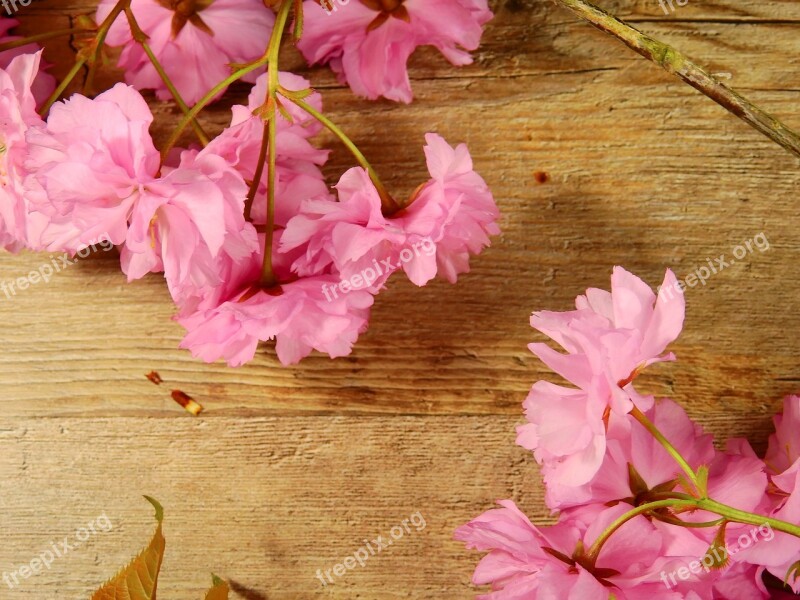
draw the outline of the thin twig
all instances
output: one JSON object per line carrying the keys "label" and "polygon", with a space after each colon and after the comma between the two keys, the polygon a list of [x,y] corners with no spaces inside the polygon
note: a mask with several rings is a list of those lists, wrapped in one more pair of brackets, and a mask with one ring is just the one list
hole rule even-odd
{"label": "thin twig", "polygon": [[233,83],[250,73],[263,66],[267,62],[266,55],[239,68],[225,79],[216,85],[191,107],[188,113],[186,113],[173,132],[161,151],[162,159],[163,164],[172,149],[178,141],[182,133],[205,107],[221,92]]}
{"label": "thin twig", "polygon": [[296,93],[283,89],[281,94],[320,123],[338,138],[348,149],[361,166],[366,170],[381,198],[382,210],[385,216],[390,216],[403,208],[389,194],[374,168],[357,146],[336,124],[310,104],[306,102]]}
{"label": "thin twig", "polygon": [[53,30],[18,39],[6,42],[0,44],[0,52],[21,47],[29,44],[47,40],[66,35],[89,34],[93,32],[90,30],[79,28],[64,28],[66,29]]}
{"label": "thin twig", "polygon": [[265,122],[263,127],[262,140],[254,176],[245,203],[245,219],[250,221],[252,208],[253,203],[260,185],[267,159],[267,155],[269,144],[269,131],[268,122]]}
{"label": "thin twig", "polygon": [[[93,42],[94,46],[89,71],[84,89],[91,87],[87,84],[93,76],[93,67],[97,61],[108,31],[116,19],[124,10],[126,6],[130,4],[130,0],[119,0],[104,21],[100,24]],[[89,53],[85,52],[80,52],[73,66],[67,75],[41,108],[39,112],[43,115],[47,113],[51,107],[60,97],[90,58]]]}
{"label": "thin twig", "polygon": [[681,79],[711,99],[796,156],[800,156],[800,135],[732,89],[727,86],[674,48],[643,33],[596,6],[584,0],[555,0],[560,4],[597,28],[615,37],[640,54]]}
{"label": "thin twig", "polygon": [[119,0],[106,18],[101,24],[97,33],[91,58],[89,60],[89,66],[83,88],[84,94],[88,94],[91,90],[93,86],[95,73],[107,35],[116,18],[123,12],[125,8],[130,6],[132,0]]}
{"label": "thin twig", "polygon": [[[132,34],[133,39],[139,44],[146,54],[152,65],[170,92],[179,108],[183,111],[184,115],[188,114],[190,110],[188,106],[173,83],[148,43],[148,37],[140,27],[130,6],[126,6],[125,12]],[[192,118],[191,124],[198,138],[203,146],[207,146],[210,142],[209,138],[196,118]]]}
{"label": "thin twig", "polygon": [[[292,3],[288,0],[284,0],[277,15],[267,50],[268,69],[267,78],[267,94],[265,104],[257,111],[266,122],[267,152],[267,195],[266,226],[264,246],[264,252],[260,282],[262,288],[267,289],[277,284],[277,278],[275,274],[273,262],[273,242],[275,219],[276,176],[277,158],[276,140],[277,136],[277,93],[279,85],[279,60],[280,50],[285,28],[291,11]],[[257,169],[256,174],[258,178],[254,180],[252,189],[256,190],[262,173]],[[261,169],[263,172],[263,140],[262,142],[262,154],[259,159]]]}

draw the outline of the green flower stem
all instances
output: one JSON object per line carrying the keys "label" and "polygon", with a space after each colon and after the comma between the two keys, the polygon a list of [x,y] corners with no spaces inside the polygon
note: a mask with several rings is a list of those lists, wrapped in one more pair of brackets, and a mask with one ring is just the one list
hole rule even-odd
{"label": "green flower stem", "polygon": [[267,218],[265,234],[264,253],[260,283],[263,288],[270,288],[277,284],[277,279],[274,273],[272,251],[275,217],[275,185],[276,151],[275,144],[277,131],[276,122],[277,116],[274,112],[268,123],[268,161],[267,184],[268,188],[267,201]]}
{"label": "green flower stem", "polygon": [[650,511],[662,508],[680,508],[684,507],[688,508],[697,507],[698,499],[685,500],[677,499],[666,499],[646,503],[636,507],[620,516],[606,528],[594,542],[587,553],[587,557],[591,565],[595,563],[604,544],[621,526],[637,516],[641,515]]}
{"label": "green flower stem", "polygon": [[70,71],[51,95],[42,107],[39,113],[44,116],[63,93],[72,81],[77,75],[83,67],[86,61],[86,58],[79,58],[74,64]]}
{"label": "green flower stem", "polygon": [[89,68],[86,79],[84,83],[84,93],[87,93],[93,86],[96,69],[104,43],[111,26],[117,18],[125,9],[130,7],[131,0],[120,0],[100,26],[94,44],[94,50],[89,64]]}
{"label": "green flower stem", "polygon": [[381,200],[383,213],[388,216],[397,212],[402,208],[391,196],[386,189],[375,170],[363,154],[349,137],[336,125],[328,118],[305,101],[291,94],[286,94],[285,97],[317,120],[338,138],[348,149],[353,155],[361,166],[367,171],[380,196]]}
{"label": "green flower stem", "polygon": [[177,142],[183,132],[186,128],[209,103],[222,91],[233,83],[250,73],[265,65],[267,61],[266,55],[254,61],[242,66],[225,79],[216,85],[191,108],[184,116],[176,128],[163,148],[161,153],[163,162]]}
{"label": "green flower stem", "polygon": [[269,145],[269,130],[268,123],[265,121],[262,136],[262,141],[257,162],[256,170],[248,194],[245,204],[245,219],[249,221],[253,203],[262,177],[267,158],[267,153]]}
{"label": "green flower stem", "polygon": [[[186,116],[189,112],[189,108],[170,79],[157,59],[149,45],[145,41],[141,45],[156,70],[167,87],[176,103]],[[210,143],[210,139],[196,118],[191,118],[191,124],[193,129],[199,140],[204,147]]]}
{"label": "green flower stem", "polygon": [[729,87],[674,48],[643,33],[596,6],[585,0],[555,0],[560,4],[602,31],[615,37],[644,57],[659,65],[668,72],[675,75],[769,138],[796,156],[800,156],[800,135]]}
{"label": "green flower stem", "polygon": [[[267,288],[272,287],[277,284],[277,279],[274,273],[272,252],[275,217],[275,174],[277,159],[276,147],[277,129],[277,93],[279,86],[279,72],[278,68],[281,43],[286,25],[293,3],[289,0],[284,0],[279,10],[267,50],[268,72],[267,96],[263,108],[267,110],[267,114],[261,117],[267,119],[267,159],[268,163],[267,180],[267,214],[261,278],[260,283],[262,287]],[[262,150],[256,172],[257,176],[253,183],[251,190],[257,189],[263,169],[263,141]]]}
{"label": "green flower stem", "polygon": [[276,95],[279,84],[279,75],[278,66],[281,43],[288,18],[292,5],[291,0],[284,0],[279,10],[267,50],[267,59],[269,64],[268,71],[268,94],[274,97]]}
{"label": "green flower stem", "polygon": [[[141,29],[129,5],[125,9],[125,13],[131,29],[133,37],[145,52],[154,68],[170,92],[177,104],[184,114],[188,114],[189,108],[147,42],[148,37]],[[192,126],[198,138],[203,146],[207,146],[210,140],[196,119],[192,119]]]}
{"label": "green flower stem", "polygon": [[705,491],[701,485],[694,470],[682,455],[638,407],[634,407],[630,413],[665,449],[674,459],[679,465],[686,475],[700,496],[706,496]]}
{"label": "green flower stem", "polygon": [[708,498],[698,500],[698,509],[705,510],[720,515],[731,521],[759,526],[765,524],[769,524],[773,529],[799,537],[800,537],[800,525],[791,523],[765,516],[743,511]]}
{"label": "green flower stem", "polygon": [[0,52],[13,49],[33,43],[44,41],[66,35],[85,34],[89,33],[91,31],[80,28],[66,28],[62,29],[54,30],[7,42],[0,44]]}
{"label": "green flower stem", "polygon": [[[131,0],[119,0],[107,17],[100,25],[98,29],[93,43],[95,47],[92,56],[92,66],[87,76],[85,87],[89,87],[93,73],[92,68],[97,61],[109,29],[116,19],[124,10],[129,5]],[[63,93],[80,71],[89,59],[89,56],[84,53],[79,53],[78,57],[72,68],[64,79],[44,104],[40,112],[43,116]]]}
{"label": "green flower stem", "polygon": [[728,521],[754,525],[768,524],[775,530],[800,537],[800,526],[776,519],[740,510],[710,499],[680,499],[676,498],[653,501],[634,508],[619,517],[607,527],[593,543],[586,556],[591,564],[595,564],[602,548],[606,541],[623,525],[637,516],[662,508],[687,508],[693,510],[703,510],[717,514]]}

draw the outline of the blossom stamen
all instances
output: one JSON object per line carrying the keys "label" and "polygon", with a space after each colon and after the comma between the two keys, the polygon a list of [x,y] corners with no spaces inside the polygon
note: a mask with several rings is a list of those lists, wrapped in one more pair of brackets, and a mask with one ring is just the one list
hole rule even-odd
{"label": "blossom stamen", "polygon": [[402,0],[361,0],[362,4],[375,11],[379,12],[379,15],[371,22],[367,25],[367,31],[373,31],[388,21],[391,17],[399,19],[407,23],[411,23],[411,18],[409,13]]}
{"label": "blossom stamen", "polygon": [[176,38],[188,22],[213,37],[214,32],[203,20],[199,14],[201,11],[210,6],[213,0],[158,0],[159,4],[175,13],[172,20],[172,38]]}

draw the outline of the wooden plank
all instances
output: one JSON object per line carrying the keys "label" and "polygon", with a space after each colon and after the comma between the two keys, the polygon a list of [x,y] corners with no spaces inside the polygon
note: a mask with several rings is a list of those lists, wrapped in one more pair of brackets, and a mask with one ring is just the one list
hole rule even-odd
{"label": "wooden plank", "polygon": [[[167,548],[159,594],[165,598],[201,598],[211,571],[235,581],[235,589],[251,590],[236,597],[264,599],[321,598],[469,598],[469,575],[478,557],[451,539],[454,529],[500,497],[517,496],[536,515],[545,517],[530,455],[512,444],[514,419],[486,417],[444,418],[239,418],[195,419],[188,417],[179,419],[21,419],[0,426],[0,506],[4,543],[0,548],[0,572],[12,572],[67,535],[75,543],[77,530],[105,514],[113,527],[107,532],[99,531],[39,575],[20,582],[13,590],[0,586],[0,596],[11,599],[82,598],[145,545],[153,531],[152,511],[140,494],[155,495],[165,507]],[[324,587],[318,576],[378,536],[391,538],[391,529],[418,512],[422,514],[394,544]]]}

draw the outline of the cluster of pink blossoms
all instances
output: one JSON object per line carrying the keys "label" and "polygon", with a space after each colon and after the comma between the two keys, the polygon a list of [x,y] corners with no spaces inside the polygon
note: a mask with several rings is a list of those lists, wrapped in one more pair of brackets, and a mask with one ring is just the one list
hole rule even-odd
{"label": "cluster of pink blossoms", "polygon": [[[160,99],[170,95],[157,63],[187,103],[205,96],[230,74],[230,63],[252,61],[265,53],[277,15],[260,0],[131,0],[129,9],[149,41],[146,50],[122,11],[109,26],[107,42],[123,46],[120,62],[129,85],[120,83],[93,98],[78,94],[54,103],[44,119],[35,109],[54,87],[40,71],[41,52],[30,47],[9,57],[0,73],[0,124],[4,150],[0,155],[0,246],[11,251],[25,249],[73,253],[104,238],[119,247],[122,269],[130,282],[151,273],[163,273],[178,311],[175,319],[188,331],[181,346],[207,362],[223,359],[235,367],[252,359],[260,341],[275,340],[278,357],[285,364],[295,363],[315,349],[334,357],[348,355],[359,334],[366,330],[373,301],[393,271],[402,269],[420,287],[438,275],[452,282],[469,268],[469,256],[480,252],[498,232],[498,209],[484,180],[475,172],[466,146],[452,147],[437,134],[427,134],[425,150],[431,180],[420,185],[412,198],[387,209],[386,194],[364,167],[349,169],[332,191],[320,170],[329,154],[309,141],[321,130],[322,99],[302,77],[283,71],[278,76],[281,93],[302,99],[307,108],[286,101],[268,118],[264,110],[271,93],[264,68],[252,70],[254,84],[246,105],[233,106],[231,124],[202,147],[175,148],[159,153],[149,132],[155,116],[138,89],[154,89]],[[459,54],[444,37],[476,44],[487,15],[475,16],[462,0],[437,1],[441,11],[464,10],[465,37],[458,35],[461,21],[436,26],[449,32],[436,38],[452,59]],[[421,44],[435,28],[428,20],[403,20],[411,44]],[[265,162],[266,120],[274,119],[275,172]],[[102,0],[96,17],[100,26],[122,5],[116,0]],[[311,23],[324,11],[318,5],[305,9]],[[274,190],[274,210],[268,210],[269,189]],[[359,51],[366,58],[377,50],[374,46]],[[265,283],[265,264],[271,276]]]}
{"label": "cluster of pink blossoms", "polygon": [[[407,103],[413,100],[406,63],[418,46],[434,46],[454,65],[460,66],[472,63],[470,52],[478,48],[484,26],[493,16],[486,0],[354,0],[337,7],[335,14],[321,7],[337,0],[304,0],[304,34],[297,45],[309,62],[329,64],[342,82],[347,83],[356,94],[371,99],[382,97]],[[274,22],[274,15],[263,0],[132,0],[132,8],[142,29],[150,38],[150,45],[185,100],[190,103],[197,100],[228,75],[228,63],[247,63],[259,57]],[[126,81],[139,89],[155,89],[160,98],[169,99],[169,92],[143,50],[134,39],[129,27],[122,18],[114,23],[108,37],[108,44],[124,48],[118,65],[126,70]],[[97,14],[98,22],[109,15],[117,0],[101,0]]]}
{"label": "cluster of pink blossoms", "polygon": [[[524,404],[528,422],[518,428],[518,443],[533,452],[543,471],[547,506],[558,514],[557,524],[537,527],[508,499],[457,530],[456,537],[472,548],[487,552],[473,575],[475,585],[491,585],[492,591],[479,597],[488,600],[682,600],[744,600],[790,598],[800,592],[800,537],[773,528],[773,518],[800,527],[800,395],[786,398],[764,459],[759,458],[745,439],[730,439],[723,450],[715,448],[710,437],[673,400],[640,395],[632,386],[637,373],[654,362],[675,359],[664,348],[679,335],[684,319],[684,297],[661,292],[657,297],[643,281],[618,266],[611,277],[611,292],[592,288],[577,298],[574,312],[537,312],[530,323],[562,347],[564,354],[545,344],[531,344],[531,351],[571,384],[571,388],[539,380]],[[692,502],[704,497],[754,516],[750,524],[727,519]],[[659,431],[697,476],[697,486],[650,429]],[[668,270],[661,290],[674,289],[675,276]]]}
{"label": "cluster of pink blossoms", "polygon": [[[308,61],[314,63],[328,63],[343,83],[347,83],[356,94],[371,99],[382,97],[408,103],[413,98],[406,66],[410,56],[418,46],[435,46],[453,65],[469,65],[473,60],[468,52],[478,48],[483,27],[493,16],[488,7],[487,0],[353,0],[333,13],[319,9],[318,0],[305,0],[306,31],[298,46]],[[324,3],[335,4],[336,0],[320,0]]]}

